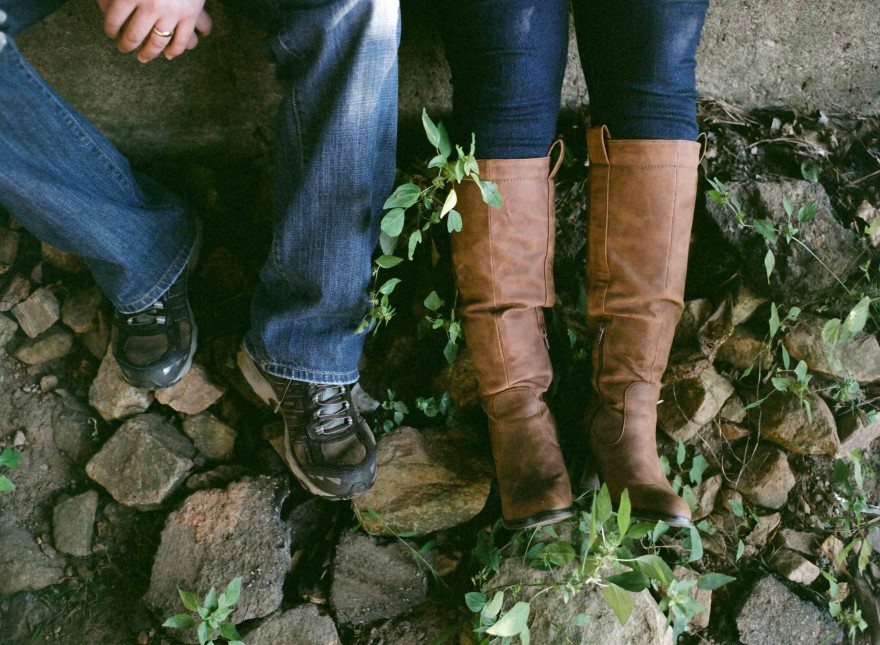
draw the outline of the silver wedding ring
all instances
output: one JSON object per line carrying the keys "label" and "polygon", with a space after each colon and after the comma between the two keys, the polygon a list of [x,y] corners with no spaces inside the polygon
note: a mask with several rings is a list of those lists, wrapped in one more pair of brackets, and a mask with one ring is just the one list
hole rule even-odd
{"label": "silver wedding ring", "polygon": [[168,31],[162,31],[158,29],[155,25],[152,29],[152,33],[162,38],[170,38],[174,36],[174,30]]}

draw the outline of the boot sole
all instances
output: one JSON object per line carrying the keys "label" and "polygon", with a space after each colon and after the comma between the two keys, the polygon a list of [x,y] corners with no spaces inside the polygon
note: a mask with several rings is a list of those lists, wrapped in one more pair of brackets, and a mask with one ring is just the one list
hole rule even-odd
{"label": "boot sole", "polygon": [[502,518],[504,527],[510,530],[519,530],[539,527],[554,524],[572,517],[575,513],[573,507],[546,511],[523,518],[514,520],[509,520]]}

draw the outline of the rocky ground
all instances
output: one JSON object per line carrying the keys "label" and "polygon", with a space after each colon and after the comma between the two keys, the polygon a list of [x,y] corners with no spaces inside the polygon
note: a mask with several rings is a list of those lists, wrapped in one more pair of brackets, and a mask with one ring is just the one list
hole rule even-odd
{"label": "rocky ground", "polygon": [[[110,310],[78,259],[41,245],[9,217],[0,229],[0,452],[0,471],[16,488],[0,494],[0,640],[4,643],[197,643],[196,633],[162,630],[163,620],[184,611],[177,589],[204,594],[241,576],[241,597],[230,617],[248,644],[478,642],[465,593],[533,581],[548,588],[553,574],[495,549],[512,537],[494,526],[499,514],[486,435],[466,350],[447,365],[444,332],[424,329],[425,296],[434,289],[447,304],[453,301],[445,236],[398,270],[406,279],[393,294],[398,315],[367,343],[360,405],[380,435],[380,477],[374,489],[351,505],[312,500],[289,479],[277,453],[278,423],[251,394],[235,366],[253,284],[270,240],[268,158],[230,166],[210,160],[145,163],[142,169],[173,186],[205,213],[206,245],[193,293],[202,336],[195,368],[179,386],[153,393],[125,385],[108,351]],[[880,259],[876,221],[880,220],[880,131],[877,120],[856,114],[742,113],[729,105],[703,103],[701,122],[709,137],[704,176],[721,180],[746,213],[742,229],[731,211],[707,196],[710,184],[703,178],[693,236],[686,309],[677,334],[659,413],[661,450],[699,519],[704,555],[697,560],[674,539],[660,540],[665,559],[680,579],[714,570],[736,580],[696,598],[709,611],[690,620],[686,642],[840,642],[861,614],[860,642],[880,642],[880,485],[873,473],[880,469],[880,345]],[[583,129],[573,120],[562,128],[570,153],[559,179],[558,304],[553,313],[551,343],[557,377],[552,399],[570,456],[576,455],[588,372],[581,277],[584,258],[585,201]],[[587,587],[566,603],[558,590],[527,594],[532,642],[671,642],[657,609],[668,589],[633,594],[633,614],[623,628],[596,587]],[[846,317],[867,296],[863,329],[833,345],[823,333],[829,319]],[[405,170],[420,176],[430,152],[416,135],[405,137],[400,156]],[[765,262],[769,248],[776,262],[768,281]],[[862,450],[857,469],[850,454]]]}

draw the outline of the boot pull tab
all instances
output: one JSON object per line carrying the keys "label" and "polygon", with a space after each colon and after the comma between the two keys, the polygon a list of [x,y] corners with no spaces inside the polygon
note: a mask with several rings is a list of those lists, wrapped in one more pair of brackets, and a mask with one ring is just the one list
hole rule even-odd
{"label": "boot pull tab", "polygon": [[609,163],[606,141],[611,139],[610,130],[604,125],[597,127],[592,127],[587,129],[587,140],[589,159],[591,164],[597,164],[608,165]]}
{"label": "boot pull tab", "polygon": [[697,141],[700,145],[700,152],[699,159],[698,163],[702,162],[705,156],[707,150],[708,144],[708,140],[707,135],[704,131],[703,133],[698,134]]}
{"label": "boot pull tab", "polygon": [[553,179],[556,175],[562,164],[565,154],[565,146],[562,139],[557,139],[553,144],[548,152],[547,156],[551,158],[555,149],[559,147],[559,156],[548,178]]}

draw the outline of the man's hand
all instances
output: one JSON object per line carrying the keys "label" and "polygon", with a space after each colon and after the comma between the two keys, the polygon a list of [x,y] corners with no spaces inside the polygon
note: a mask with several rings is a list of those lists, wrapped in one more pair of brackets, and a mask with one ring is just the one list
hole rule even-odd
{"label": "man's hand", "polygon": [[143,63],[150,62],[162,53],[169,60],[197,46],[198,35],[207,36],[212,28],[212,20],[204,8],[205,0],[98,0],[98,4],[105,14],[104,32],[111,38],[118,39],[118,47],[121,52],[126,53],[138,50],[137,59]]}

